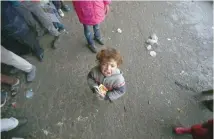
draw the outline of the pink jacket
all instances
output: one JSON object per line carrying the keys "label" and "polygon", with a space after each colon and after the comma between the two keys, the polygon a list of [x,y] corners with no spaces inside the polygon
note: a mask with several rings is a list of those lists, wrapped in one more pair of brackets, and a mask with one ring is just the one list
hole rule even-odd
{"label": "pink jacket", "polygon": [[91,25],[95,25],[101,23],[105,18],[105,13],[106,11],[105,6],[109,4],[110,2],[110,0],[100,0],[94,1],[96,0],[88,1],[90,0],[85,1],[81,0],[82,1],[78,1],[74,0],[73,3],[74,8],[78,16],[79,20],[82,24]]}

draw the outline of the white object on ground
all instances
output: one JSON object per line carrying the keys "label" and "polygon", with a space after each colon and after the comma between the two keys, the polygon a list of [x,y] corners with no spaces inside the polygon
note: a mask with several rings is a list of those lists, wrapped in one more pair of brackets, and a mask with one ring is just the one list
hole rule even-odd
{"label": "white object on ground", "polygon": [[188,73],[182,70],[180,74],[181,75],[188,75]]}
{"label": "white object on ground", "polygon": [[157,53],[154,51],[150,51],[150,54],[152,57],[156,57]]}
{"label": "white object on ground", "polygon": [[177,108],[177,111],[181,113],[182,112],[184,112],[179,108]]}
{"label": "white object on ground", "polygon": [[62,126],[64,124],[62,122],[58,122],[57,125],[58,126]]}
{"label": "white object on ground", "polygon": [[146,46],[147,50],[151,50],[152,49],[151,45],[148,45]]}
{"label": "white object on ground", "polygon": [[9,131],[17,127],[19,122],[16,118],[10,117],[12,118],[5,118],[1,119],[1,132],[5,131]]}
{"label": "white object on ground", "polygon": [[26,98],[32,98],[34,94],[32,90],[33,89],[28,89],[30,90],[27,90],[26,94]]}
{"label": "white object on ground", "polygon": [[172,39],[168,38],[166,39],[169,41]]}
{"label": "white object on ground", "polygon": [[49,133],[49,131],[42,129],[44,134],[47,136]]}
{"label": "white object on ground", "polygon": [[182,70],[180,74],[181,75],[185,73],[183,70]]}
{"label": "white object on ground", "polygon": [[154,40],[158,41],[158,38],[156,34],[154,32],[151,36],[151,39]]}
{"label": "white object on ground", "polygon": [[122,33],[122,31],[119,27],[117,30],[118,33]]}
{"label": "white object on ground", "polygon": [[89,118],[88,117],[84,117],[80,116],[76,119],[79,121],[85,121]]}
{"label": "white object on ground", "polygon": [[146,41],[146,43],[151,45],[156,44],[157,44],[157,40],[149,39]]}

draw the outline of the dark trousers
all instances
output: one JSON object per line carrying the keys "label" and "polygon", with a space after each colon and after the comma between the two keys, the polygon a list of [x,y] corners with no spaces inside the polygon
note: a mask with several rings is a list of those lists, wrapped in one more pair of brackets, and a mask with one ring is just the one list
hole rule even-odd
{"label": "dark trousers", "polygon": [[52,2],[56,8],[58,10],[62,8],[63,2],[60,0],[56,0],[58,1],[52,1]]}

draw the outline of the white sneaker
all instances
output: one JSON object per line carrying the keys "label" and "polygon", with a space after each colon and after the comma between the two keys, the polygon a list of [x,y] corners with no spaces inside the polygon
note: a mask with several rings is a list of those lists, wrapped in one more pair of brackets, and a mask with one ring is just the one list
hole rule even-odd
{"label": "white sneaker", "polygon": [[61,17],[64,17],[64,14],[62,10],[60,9],[59,8],[58,12]]}

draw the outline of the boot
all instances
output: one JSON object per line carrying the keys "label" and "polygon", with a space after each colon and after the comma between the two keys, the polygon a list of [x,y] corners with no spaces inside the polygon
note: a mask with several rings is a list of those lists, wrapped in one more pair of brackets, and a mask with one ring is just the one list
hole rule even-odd
{"label": "boot", "polygon": [[97,53],[97,47],[94,45],[88,45],[88,47],[93,53]]}
{"label": "boot", "polygon": [[94,40],[101,45],[104,45],[104,43],[102,39],[99,39],[95,37]]}

